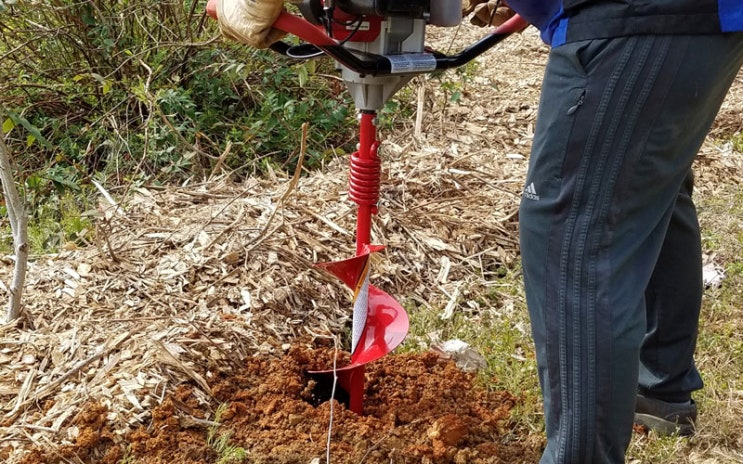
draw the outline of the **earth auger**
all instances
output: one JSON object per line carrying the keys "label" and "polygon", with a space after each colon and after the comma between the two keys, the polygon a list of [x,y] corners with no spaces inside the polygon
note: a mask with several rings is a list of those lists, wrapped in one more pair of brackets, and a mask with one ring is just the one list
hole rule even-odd
{"label": "earth auger", "polygon": [[[356,255],[346,260],[317,265],[344,282],[354,292],[350,365],[310,373],[314,375],[336,376],[338,387],[347,393],[349,409],[358,414],[363,414],[364,376],[365,365],[391,352],[403,341],[409,331],[409,318],[403,307],[390,295],[370,284],[370,254],[383,250],[384,246],[371,244],[372,217],[376,214],[380,190],[381,162],[377,152],[380,142],[377,137],[377,113],[391,97],[416,75],[458,67],[467,63],[515,32],[523,30],[528,24],[517,15],[491,31],[484,37],[456,55],[449,56],[425,47],[425,30],[428,25],[447,27],[457,26],[462,21],[461,0],[304,0],[298,4],[301,17],[284,11],[274,24],[275,28],[296,36],[307,43],[292,46],[283,42],[274,43],[270,49],[294,59],[307,59],[325,55],[334,59],[359,113],[359,148],[350,156],[349,198],[357,204],[356,241]],[[210,0],[206,11],[214,17],[216,10],[215,0]]]}

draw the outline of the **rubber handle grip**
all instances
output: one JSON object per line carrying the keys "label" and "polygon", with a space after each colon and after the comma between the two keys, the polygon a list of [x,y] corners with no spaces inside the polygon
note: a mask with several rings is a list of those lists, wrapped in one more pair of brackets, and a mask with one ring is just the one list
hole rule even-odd
{"label": "rubber handle grip", "polygon": [[524,31],[530,24],[519,15],[517,14],[507,20],[502,24],[495,29],[492,33],[495,34],[509,34]]}

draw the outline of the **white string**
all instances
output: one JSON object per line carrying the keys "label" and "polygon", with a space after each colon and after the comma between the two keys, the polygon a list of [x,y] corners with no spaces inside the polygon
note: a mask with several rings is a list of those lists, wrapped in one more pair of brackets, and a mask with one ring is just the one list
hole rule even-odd
{"label": "white string", "polygon": [[332,433],[332,429],[334,416],[334,401],[338,377],[337,374],[337,360],[339,349],[338,337],[333,337],[334,343],[333,373],[333,381],[331,390],[330,405],[329,422],[326,449],[326,464],[330,464],[330,449]]}

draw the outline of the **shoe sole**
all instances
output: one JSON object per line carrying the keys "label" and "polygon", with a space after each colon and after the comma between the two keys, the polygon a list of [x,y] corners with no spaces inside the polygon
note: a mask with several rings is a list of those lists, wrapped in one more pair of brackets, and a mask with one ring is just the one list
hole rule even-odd
{"label": "shoe sole", "polygon": [[661,436],[668,436],[675,435],[687,437],[694,435],[694,426],[690,424],[680,424],[651,415],[639,413],[635,413],[634,420],[635,423],[645,427]]}

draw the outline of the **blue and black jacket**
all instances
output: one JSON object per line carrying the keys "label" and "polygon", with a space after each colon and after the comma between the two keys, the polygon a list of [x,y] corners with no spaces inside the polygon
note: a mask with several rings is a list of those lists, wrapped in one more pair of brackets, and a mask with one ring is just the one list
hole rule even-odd
{"label": "blue and black jacket", "polygon": [[554,46],[573,41],[641,34],[705,34],[725,32],[743,31],[743,0],[508,0],[509,5],[523,17],[539,29],[545,42]]}

